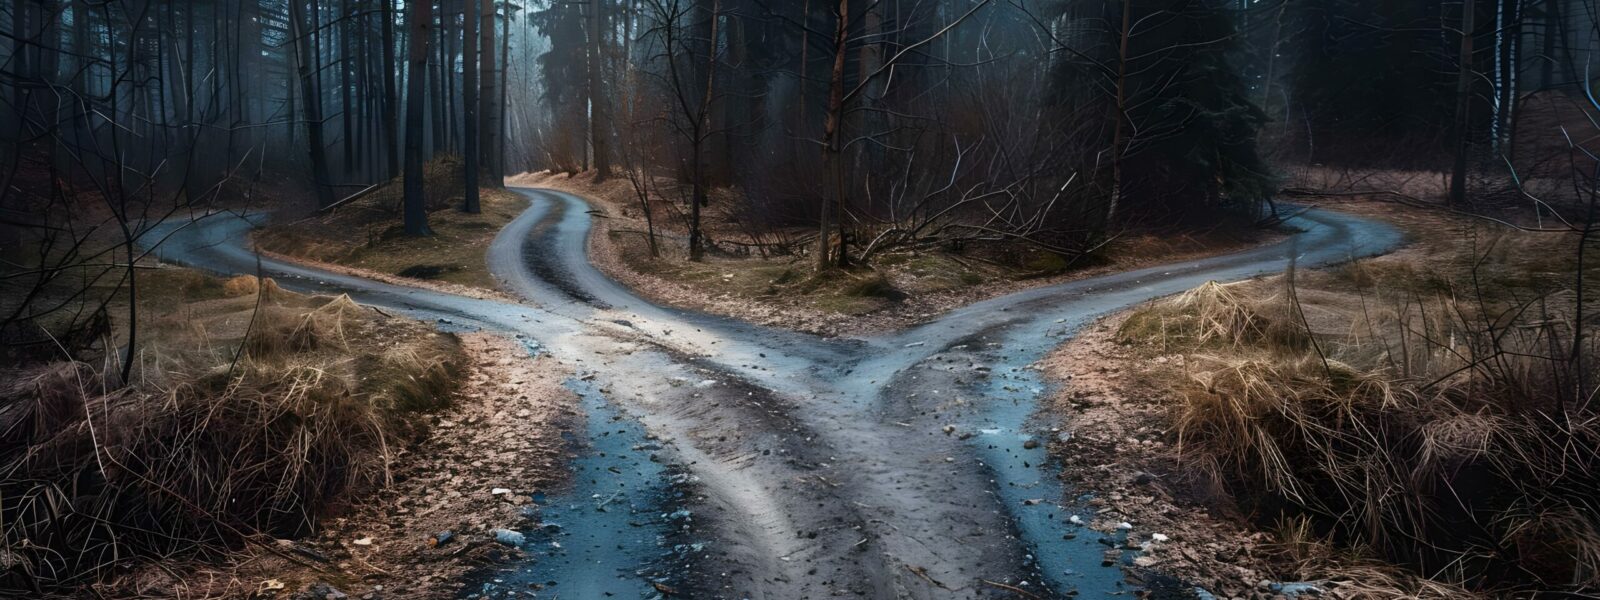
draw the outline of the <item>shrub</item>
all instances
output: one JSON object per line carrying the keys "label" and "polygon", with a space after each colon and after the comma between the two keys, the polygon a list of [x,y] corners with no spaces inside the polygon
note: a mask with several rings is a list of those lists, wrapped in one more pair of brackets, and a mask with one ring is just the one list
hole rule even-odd
{"label": "shrub", "polygon": [[[1576,295],[1560,285],[1538,288],[1570,279],[1517,277],[1489,252],[1453,258],[1475,265],[1464,272],[1442,266],[1412,288],[1396,284],[1371,265],[1348,266],[1320,289],[1271,294],[1263,281],[1231,286],[1212,283],[1138,311],[1124,323],[1120,338],[1189,354],[1179,379],[1169,381],[1176,400],[1169,410],[1180,464],[1209,489],[1266,518],[1305,519],[1306,527],[1343,545],[1416,568],[1426,577],[1485,590],[1576,589],[1600,585],[1600,404],[1589,400],[1600,377],[1592,357],[1593,326],[1576,344],[1570,330]],[[1314,334],[1297,297],[1306,293],[1320,294],[1325,329]],[[1388,280],[1390,287],[1346,287],[1352,281],[1367,285]],[[1481,286],[1491,278],[1502,283],[1491,290]],[[1503,260],[1526,260],[1520,252]]]}
{"label": "shrub", "polygon": [[[259,291],[186,309],[191,328],[168,327],[153,346],[166,352],[135,386],[111,387],[91,365],[74,362],[52,364],[4,377],[0,393],[0,539],[0,556],[7,568],[0,590],[26,593],[89,581],[135,559],[221,551],[260,534],[283,538],[305,535],[351,492],[385,483],[392,450],[417,437],[419,411],[440,407],[450,395],[460,372],[461,355],[455,339],[418,323],[378,318],[345,297],[309,298],[280,291],[269,279],[259,286],[229,282],[230,289]],[[266,292],[255,311],[257,292]]]}

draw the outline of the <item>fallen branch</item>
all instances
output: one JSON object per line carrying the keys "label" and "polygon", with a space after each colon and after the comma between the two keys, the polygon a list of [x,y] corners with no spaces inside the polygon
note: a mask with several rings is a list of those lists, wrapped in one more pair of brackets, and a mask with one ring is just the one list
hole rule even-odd
{"label": "fallen branch", "polygon": [[325,212],[354,201],[364,197],[387,185],[387,182],[372,184],[343,199],[334,202],[324,207],[318,209],[317,212]]}

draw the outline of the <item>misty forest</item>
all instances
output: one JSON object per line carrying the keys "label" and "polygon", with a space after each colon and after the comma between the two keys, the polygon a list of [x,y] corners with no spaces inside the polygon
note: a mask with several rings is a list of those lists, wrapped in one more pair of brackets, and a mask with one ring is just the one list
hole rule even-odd
{"label": "misty forest", "polygon": [[1585,598],[1600,593],[1600,321],[1600,257],[1600,4],[1592,0],[0,0],[0,598],[908,598],[1390,599]]}

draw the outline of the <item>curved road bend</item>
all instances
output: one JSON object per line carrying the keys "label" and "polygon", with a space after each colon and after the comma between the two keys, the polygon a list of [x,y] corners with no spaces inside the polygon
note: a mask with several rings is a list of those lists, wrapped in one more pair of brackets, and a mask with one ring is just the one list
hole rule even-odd
{"label": "curved road bend", "polygon": [[[1401,234],[1390,225],[1341,214],[1311,209],[1291,222],[1304,231],[1279,243],[1232,254],[1038,288],[970,305],[904,331],[861,339],[825,339],[652,304],[599,272],[587,259],[588,204],[562,192],[518,188],[533,204],[498,235],[489,249],[488,264],[507,290],[528,300],[528,304],[481,300],[367,280],[263,258],[260,269],[293,290],[349,294],[357,300],[429,318],[526,336],[586,375],[649,430],[673,441],[670,460],[698,479],[691,508],[711,538],[709,551],[681,578],[695,597],[818,598],[840,595],[875,598],[960,598],[1015,597],[993,581],[1043,597],[1098,597],[1123,590],[1120,570],[1100,567],[1103,548],[1065,521],[1084,508],[1061,490],[1043,448],[1024,449],[1022,442],[1052,425],[1030,420],[1045,386],[1026,367],[1094,317],[1213,280],[1230,281],[1281,271],[1293,261],[1310,268],[1384,252],[1400,244]],[[173,234],[157,252],[162,258],[221,273],[254,273],[257,258],[241,244],[251,223],[234,215],[215,215],[187,227],[164,228],[155,235]],[[965,435],[944,435],[948,423]]]}

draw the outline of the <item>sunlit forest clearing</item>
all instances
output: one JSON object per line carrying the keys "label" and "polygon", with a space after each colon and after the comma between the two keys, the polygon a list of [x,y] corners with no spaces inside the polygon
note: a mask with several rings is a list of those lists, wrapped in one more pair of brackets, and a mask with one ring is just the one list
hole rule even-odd
{"label": "sunlit forest clearing", "polygon": [[1600,6],[1587,0],[9,0],[0,10],[0,598],[1103,598],[1210,599],[1586,597],[1600,591],[1600,416],[1594,287],[1600,148]]}

